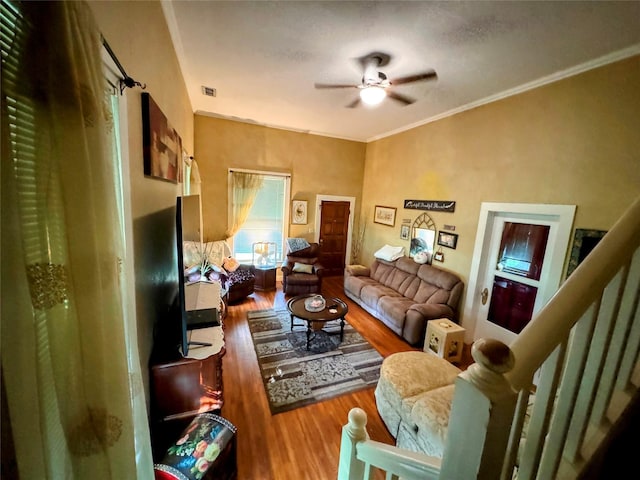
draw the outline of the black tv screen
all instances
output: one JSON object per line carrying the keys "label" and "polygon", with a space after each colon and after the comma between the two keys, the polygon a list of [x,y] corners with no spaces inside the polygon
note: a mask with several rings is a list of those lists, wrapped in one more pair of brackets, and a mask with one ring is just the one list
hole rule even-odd
{"label": "black tv screen", "polygon": [[184,197],[176,197],[176,246],[178,277],[178,294],[176,300],[181,332],[181,342],[180,347],[183,356],[188,356],[189,346],[211,346],[211,343],[190,341],[190,330],[219,325],[217,309],[213,308],[198,310],[189,310],[186,301],[185,289],[187,282],[185,275],[184,246],[184,241],[193,241],[201,244],[200,221],[200,210],[199,195]]}

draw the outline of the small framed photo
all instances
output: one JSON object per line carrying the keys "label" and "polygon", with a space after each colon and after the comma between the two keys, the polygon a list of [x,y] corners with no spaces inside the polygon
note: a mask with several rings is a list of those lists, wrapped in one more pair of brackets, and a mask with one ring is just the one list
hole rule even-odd
{"label": "small framed photo", "polygon": [[394,227],[395,224],[396,210],[394,207],[378,206],[376,204],[374,214],[374,223],[377,223]]}
{"label": "small framed photo", "polygon": [[458,234],[448,232],[438,231],[438,239],[437,241],[438,245],[444,246],[452,249],[456,249],[458,238]]}
{"label": "small framed photo", "polygon": [[307,224],[307,200],[293,200],[292,205],[292,223],[295,224],[303,224],[301,225]]}
{"label": "small framed photo", "polygon": [[406,224],[403,224],[402,226],[401,224],[400,237],[403,240],[409,240],[410,232],[410,226]]}

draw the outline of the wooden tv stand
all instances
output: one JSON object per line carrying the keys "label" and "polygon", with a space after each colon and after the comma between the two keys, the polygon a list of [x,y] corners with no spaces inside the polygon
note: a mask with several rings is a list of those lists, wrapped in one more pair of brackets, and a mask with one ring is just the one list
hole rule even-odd
{"label": "wooden tv stand", "polygon": [[222,360],[225,350],[221,327],[212,327],[192,331],[192,340],[206,341],[214,346],[207,347],[191,347],[186,358],[177,353],[161,360],[153,359],[150,367],[151,411],[151,429],[154,458],[160,458],[168,447],[172,444],[198,413],[208,412],[220,414],[224,403],[222,371]]}

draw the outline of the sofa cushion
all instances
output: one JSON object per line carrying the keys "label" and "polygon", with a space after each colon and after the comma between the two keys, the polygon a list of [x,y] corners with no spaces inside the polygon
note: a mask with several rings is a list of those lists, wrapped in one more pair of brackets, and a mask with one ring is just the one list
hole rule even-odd
{"label": "sofa cushion", "polygon": [[453,383],[461,370],[443,359],[429,353],[416,351],[394,353],[389,356],[382,363],[379,380],[376,389],[376,395],[384,397],[388,404],[396,410],[403,421],[412,424],[411,413],[414,405],[425,392]]}
{"label": "sofa cushion", "polygon": [[359,298],[361,297],[361,289],[366,285],[378,284],[375,280],[368,276],[350,276],[348,275],[344,277],[344,287],[345,291],[354,295]]}
{"label": "sofa cushion", "polygon": [[389,287],[372,282],[374,283],[363,286],[360,293],[360,298],[364,304],[376,310],[378,310],[379,299],[385,296],[398,297],[402,296],[398,292]]}
{"label": "sofa cushion", "polygon": [[381,297],[378,302],[377,309],[385,324],[389,325],[390,324],[395,325],[401,335],[406,319],[406,313],[414,302],[415,301],[397,294],[395,295],[386,295]]}

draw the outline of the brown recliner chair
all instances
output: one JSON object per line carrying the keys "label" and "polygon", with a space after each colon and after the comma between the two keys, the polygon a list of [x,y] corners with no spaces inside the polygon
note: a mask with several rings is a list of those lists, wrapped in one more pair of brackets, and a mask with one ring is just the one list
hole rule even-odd
{"label": "brown recliner chair", "polygon": [[319,262],[318,259],[320,252],[320,247],[318,243],[311,243],[309,247],[295,252],[291,252],[287,254],[286,259],[281,268],[283,275],[282,280],[283,290],[285,294],[292,295],[299,295],[309,293],[321,293],[322,279],[324,268]]}

